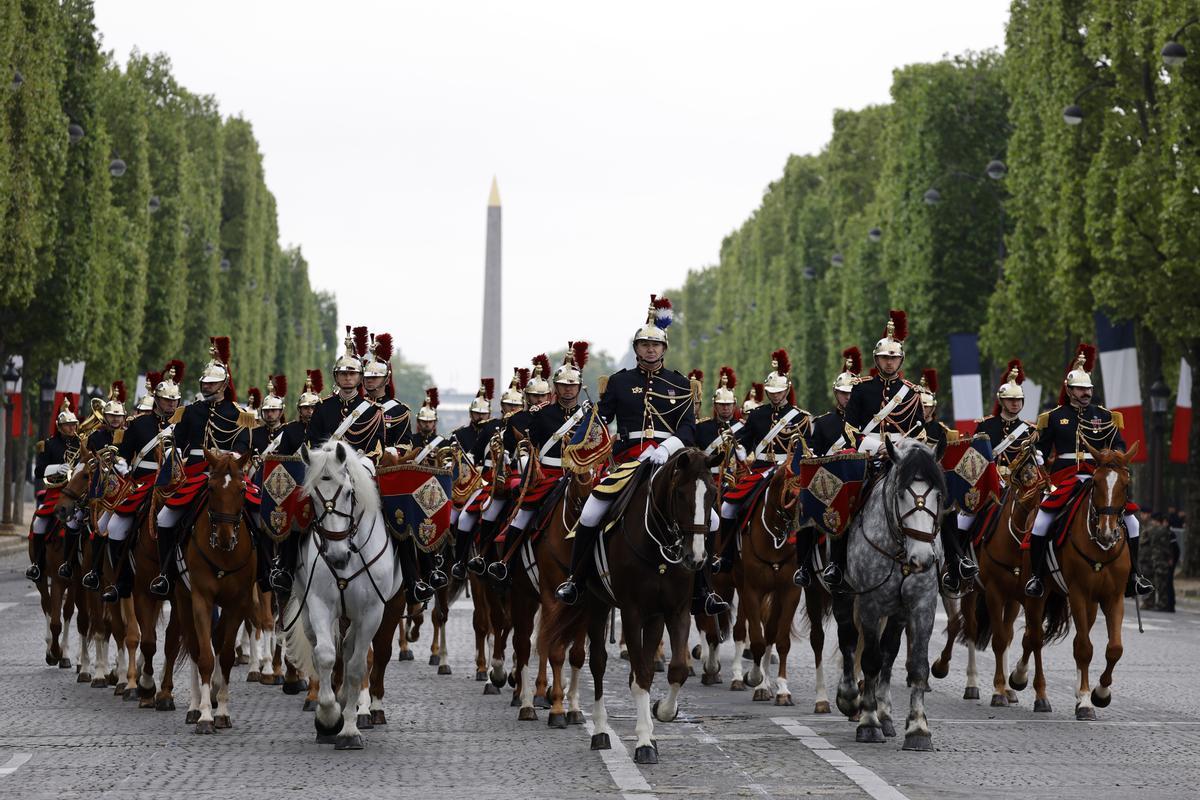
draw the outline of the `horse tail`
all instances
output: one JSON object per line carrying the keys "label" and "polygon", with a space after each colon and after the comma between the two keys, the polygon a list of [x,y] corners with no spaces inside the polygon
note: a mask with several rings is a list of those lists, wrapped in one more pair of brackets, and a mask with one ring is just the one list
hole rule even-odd
{"label": "horse tail", "polygon": [[1046,602],[1044,612],[1044,643],[1049,644],[1064,638],[1069,631],[1071,618],[1068,598],[1056,592],[1051,592]]}
{"label": "horse tail", "polygon": [[[806,612],[794,619],[792,629],[793,637],[798,638],[809,638],[814,625],[822,627],[833,617],[833,596],[825,590],[819,582],[815,582],[803,590],[805,594],[802,600]],[[813,598],[815,592],[817,602],[815,610],[810,603]]]}
{"label": "horse tail", "polygon": [[[980,650],[985,649],[990,644],[992,633],[990,616],[988,612],[985,595],[978,591],[973,593],[973,611],[976,627],[976,631],[974,639],[974,646]],[[958,638],[959,643],[966,644],[970,641],[967,631],[965,605],[960,605],[960,610],[957,616],[960,623],[960,632]]]}
{"label": "horse tail", "polygon": [[303,611],[301,605],[301,597],[299,592],[293,592],[289,598],[283,618],[290,623],[296,623],[284,632],[284,640],[286,655],[295,667],[305,674],[311,676],[318,674],[315,663],[312,643],[304,629],[304,625],[297,618]]}
{"label": "horse tail", "polygon": [[552,604],[547,615],[540,626],[539,637],[539,652],[550,652],[550,647],[561,644],[568,647],[572,644],[575,634],[588,612],[589,601],[585,600],[574,605],[567,605],[561,602]]}

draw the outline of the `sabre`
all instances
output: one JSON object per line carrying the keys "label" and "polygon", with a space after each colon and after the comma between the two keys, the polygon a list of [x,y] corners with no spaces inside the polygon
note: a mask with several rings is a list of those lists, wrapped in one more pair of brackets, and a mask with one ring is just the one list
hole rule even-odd
{"label": "sabre", "polygon": [[1137,617],[1138,627],[1139,633],[1144,633],[1140,609],[1140,596],[1134,593],[1136,615]]}
{"label": "sabre", "polygon": [[615,606],[610,611],[609,638],[609,644],[615,644],[616,642],[615,632],[616,616]]}

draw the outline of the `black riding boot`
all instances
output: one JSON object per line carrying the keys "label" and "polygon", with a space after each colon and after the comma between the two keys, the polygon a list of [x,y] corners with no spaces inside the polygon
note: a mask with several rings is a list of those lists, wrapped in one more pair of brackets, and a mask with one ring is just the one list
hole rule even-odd
{"label": "black riding boot", "polygon": [[1139,542],[1138,538],[1127,539],[1130,556],[1130,570],[1125,595],[1127,597],[1150,595],[1154,590],[1154,586],[1145,577],[1140,574],[1138,566]]}
{"label": "black riding boot", "polygon": [[299,546],[300,534],[293,531],[288,536],[278,547],[279,555],[272,567],[269,580],[273,589],[280,593],[290,593],[293,585],[293,580],[292,576],[296,569],[299,556]]}
{"label": "black riding boot", "polygon": [[175,543],[177,526],[163,526],[158,528],[157,548],[160,565],[160,573],[151,583],[149,588],[152,594],[163,597],[169,595],[171,588],[171,581],[175,574]]}
{"label": "black riding boot", "polygon": [[30,580],[35,582],[41,579],[45,566],[47,541],[47,537],[51,535],[49,531],[40,535],[34,534],[33,538],[34,542],[33,546],[34,552],[33,559],[30,565],[25,572],[25,577]]}
{"label": "black riding boot", "polygon": [[738,524],[738,519],[727,519],[721,518],[717,536],[717,540],[714,546],[722,546],[722,551],[714,554],[711,563],[711,570],[714,574],[733,569],[733,562],[736,557],[736,535]]}
{"label": "black riding boot", "polygon": [[590,567],[593,563],[592,552],[599,535],[599,527],[580,524],[576,527],[573,543],[571,565],[571,573],[565,581],[556,588],[555,595],[562,602],[568,605],[574,605],[580,598],[579,585],[585,582],[590,573]]}
{"label": "black riding boot", "polygon": [[121,557],[122,543],[118,543],[114,552],[114,567],[116,575],[116,589],[120,598],[128,598],[132,597],[134,579],[131,549],[126,549],[123,558]]}
{"label": "black riding boot", "polygon": [[410,604],[417,603],[424,603],[434,596],[434,589],[424,581],[419,571],[415,550],[415,543],[410,539],[399,542],[399,553],[400,563],[404,578],[407,598]]}
{"label": "black riding boot", "polygon": [[105,603],[116,603],[120,597],[118,584],[120,580],[121,564],[120,552],[123,543],[106,538],[103,543],[104,549],[117,577],[115,582],[105,587],[101,594],[101,600]]}
{"label": "black riding boot", "polygon": [[272,565],[274,560],[271,543],[266,535],[257,532],[253,533],[256,553],[256,582],[261,593],[271,592],[273,588],[270,578]]}
{"label": "black riding boot", "polygon": [[488,521],[483,519],[482,515],[477,523],[480,531],[479,543],[476,555],[469,559],[466,564],[468,570],[477,575],[481,576],[485,573],[486,565],[485,557],[498,530],[499,520]]}
{"label": "black riding boot", "polygon": [[79,539],[79,533],[78,529],[72,531],[69,527],[65,529],[64,540],[64,559],[57,572],[58,576],[64,580],[68,580],[72,578],[74,564],[78,554],[77,550]]}
{"label": "black riding boot", "polygon": [[700,570],[695,574],[693,600],[693,608],[702,609],[707,616],[714,617],[729,610],[730,606],[723,598],[712,590],[708,577],[704,570]]}
{"label": "black riding boot", "polygon": [[810,567],[813,549],[817,540],[816,529],[809,524],[797,530],[796,540],[797,568],[793,576],[793,583],[800,587],[807,587],[811,585],[812,577]]}
{"label": "black riding boot", "polygon": [[82,577],[82,584],[85,589],[92,590],[98,590],[102,573],[102,564],[106,548],[105,544],[108,539],[95,536],[92,540],[92,554],[89,572]]}
{"label": "black riding boot", "polygon": [[1025,587],[1025,595],[1032,597],[1041,597],[1044,593],[1044,579],[1047,563],[1047,556],[1049,544],[1049,536],[1030,536],[1031,576]]}
{"label": "black riding boot", "polygon": [[829,538],[830,562],[822,572],[822,578],[829,587],[833,589],[841,588],[843,584],[847,554],[847,543],[848,531],[841,535]]}
{"label": "black riding boot", "polygon": [[487,574],[494,580],[502,583],[508,580],[509,574],[507,563],[503,560],[505,556],[518,546],[524,534],[524,530],[510,525],[505,534],[504,553],[498,553],[500,560],[489,563],[487,567]]}
{"label": "black riding boot", "polygon": [[435,591],[445,587],[448,583],[448,579],[445,573],[440,568],[440,557],[436,562],[432,555],[422,550],[418,550],[417,554],[418,564],[422,574],[428,577],[428,583]]}
{"label": "black riding boot", "polygon": [[464,531],[455,527],[454,532],[454,554],[455,562],[451,568],[451,575],[457,580],[466,580],[467,576],[466,564],[474,531]]}

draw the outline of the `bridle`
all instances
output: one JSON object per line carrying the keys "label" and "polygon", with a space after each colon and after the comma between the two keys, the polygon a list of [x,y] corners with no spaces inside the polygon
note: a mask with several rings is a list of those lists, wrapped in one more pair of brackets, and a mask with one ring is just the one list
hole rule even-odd
{"label": "bridle", "polygon": [[[1104,552],[1107,552],[1128,536],[1124,518],[1125,505],[1118,505],[1102,506],[1096,505],[1096,489],[1097,483],[1094,473],[1091,478],[1091,500],[1087,520],[1087,527],[1089,539]],[[1097,538],[1099,521],[1103,517],[1116,517],[1116,526],[1121,533],[1105,544]],[[1120,473],[1120,469],[1109,465],[1101,465],[1101,468],[1107,468]],[[1128,475],[1126,471],[1124,476],[1128,481]]]}
{"label": "bridle", "polygon": [[[644,526],[649,536],[658,548],[663,561],[672,565],[680,565],[685,557],[684,538],[687,536],[706,535],[708,531],[708,524],[680,523],[676,511],[674,487],[669,486],[667,492],[667,501],[665,510],[660,506],[655,489],[654,482],[665,469],[666,464],[661,468],[655,469],[651,474],[647,488],[644,515]],[[665,534],[662,539],[655,533],[656,529]],[[672,475],[678,472],[677,466],[672,465]],[[689,570],[696,571],[701,568],[702,563]],[[707,512],[703,519],[708,520]]]}
{"label": "bridle", "polygon": [[[224,512],[215,510],[212,505],[211,496],[207,504],[207,512],[210,526],[209,547],[217,552],[232,552],[238,546],[242,514],[240,510],[236,512]],[[217,527],[222,524],[231,525],[233,532],[229,545],[225,547],[220,546],[217,536]],[[244,491],[244,482],[243,487],[239,487],[237,491]]]}
{"label": "bridle", "polygon": [[[344,484],[339,486],[331,498],[325,499],[318,488],[314,486],[311,491],[315,499],[312,504],[321,508],[320,512],[313,520],[312,527],[321,539],[327,541],[340,541],[353,538],[358,530],[359,521],[354,518],[353,511],[355,504],[355,497],[353,487],[348,491],[351,512],[345,512],[338,509],[336,505],[342,491],[346,488]],[[348,523],[347,528],[341,531],[332,531],[325,527],[323,523],[326,517],[331,516],[346,519]]]}
{"label": "bridle", "polygon": [[[900,566],[904,577],[919,571],[904,561],[905,540],[910,539],[929,544],[937,538],[941,520],[941,494],[931,509],[928,496],[937,489],[936,485],[931,483],[925,491],[920,493],[916,492],[911,484],[903,488],[904,492],[913,500],[913,506],[901,515],[899,505],[902,493],[897,491],[894,499],[890,503],[885,496],[884,506],[888,524],[889,537],[900,550],[895,553],[889,552],[878,545],[869,536],[865,537],[871,546]],[[930,515],[934,520],[929,532],[919,530],[905,523],[911,516],[922,513]],[[884,492],[888,492],[888,482],[895,476],[898,465],[894,464],[892,472],[885,479]]]}
{"label": "bridle", "polygon": [[[386,604],[387,600],[372,577],[369,570],[389,548],[387,538],[377,554],[368,561],[361,553],[375,532],[372,525],[365,542],[357,545],[354,540],[359,530],[361,515],[356,519],[354,515],[355,493],[352,485],[348,491],[350,512],[342,511],[337,508],[337,502],[347,484],[340,484],[331,498],[325,498],[315,484],[310,490],[314,506],[319,505],[321,510],[310,525],[317,538],[317,552],[334,578],[342,600],[343,609],[345,605],[344,593],[351,582],[365,572],[380,602]],[[351,553],[359,555],[361,566],[348,577],[343,577],[330,559],[327,548],[328,542],[347,541],[347,546]],[[329,516],[345,519],[348,523],[347,528],[341,531],[331,531],[322,523]],[[305,592],[304,600],[312,581],[310,576]]]}

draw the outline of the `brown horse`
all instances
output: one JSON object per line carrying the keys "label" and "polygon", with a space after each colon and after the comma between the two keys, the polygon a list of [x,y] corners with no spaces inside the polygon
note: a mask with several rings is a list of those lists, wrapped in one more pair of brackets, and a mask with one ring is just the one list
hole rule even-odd
{"label": "brown horse", "polygon": [[[700,449],[688,448],[674,454],[659,468],[648,467],[651,474],[634,487],[625,511],[614,523],[611,538],[599,540],[594,555],[601,564],[587,584],[585,596],[575,606],[559,606],[548,623],[547,641],[564,646],[574,641],[579,620],[586,619],[590,644],[589,660],[595,692],[593,749],[609,749],[612,734],[603,700],[603,681],[607,660],[605,636],[611,607],[619,607],[631,666],[630,688],[637,713],[635,763],[658,763],[658,749],[653,737],[653,717],[667,723],[677,716],[679,691],[689,675],[688,652],[689,613],[695,573],[706,563],[705,540],[717,492],[709,469],[712,465]],[[649,692],[654,674],[653,657],[665,629],[671,641],[671,659],[667,674],[669,686],[667,697],[651,705]]]}
{"label": "brown horse", "polygon": [[[68,655],[71,620],[74,613],[77,595],[72,591],[74,578],[63,578],[59,576],[59,568],[74,555],[67,552],[65,530],[66,516],[57,513],[50,518],[49,529],[42,535],[45,540],[44,566],[41,577],[35,583],[40,599],[40,604],[46,621],[44,658],[47,664],[62,669],[67,669],[73,666]],[[28,541],[28,550],[31,563],[35,560],[35,537],[31,534]],[[60,495],[56,510],[63,501],[64,495]],[[70,491],[65,485],[63,491]]]}
{"label": "brown horse", "polygon": [[[210,734],[217,729],[233,727],[228,707],[230,675],[235,657],[234,647],[241,622],[257,613],[252,597],[256,572],[256,551],[244,516],[246,468],[250,460],[249,454],[239,457],[208,449],[205,454],[210,470],[207,495],[199,504],[191,534],[181,546],[184,569],[174,588],[174,604],[178,609],[186,651],[193,661],[192,694],[186,721],[196,723],[195,733]],[[213,613],[217,606],[222,610],[213,631]],[[220,673],[214,682],[215,661],[219,656]],[[217,693],[215,715],[212,701],[214,687]]]}
{"label": "brown horse", "polygon": [[[1054,562],[1058,561],[1061,578],[1067,589],[1065,605],[1056,580],[1047,580],[1047,594],[1037,598],[1026,598],[1026,627],[1022,658],[1009,682],[1015,688],[1024,688],[1030,652],[1035,658],[1035,711],[1050,711],[1050,704],[1046,694],[1041,651],[1045,639],[1065,635],[1071,619],[1075,623],[1074,650],[1078,681],[1075,694],[1075,717],[1086,722],[1096,719],[1095,707],[1109,706],[1115,665],[1123,653],[1122,636],[1124,594],[1131,567],[1123,521],[1130,483],[1129,463],[1138,448],[1137,441],[1125,452],[1106,449],[1099,452],[1087,445],[1097,467],[1084,491],[1090,496],[1071,521],[1063,547],[1051,550],[1050,571],[1055,572]],[[1107,628],[1106,665],[1094,690],[1090,685],[1089,668],[1094,649],[1089,636],[1099,608],[1103,611]],[[1063,609],[1069,608],[1069,619]]]}

